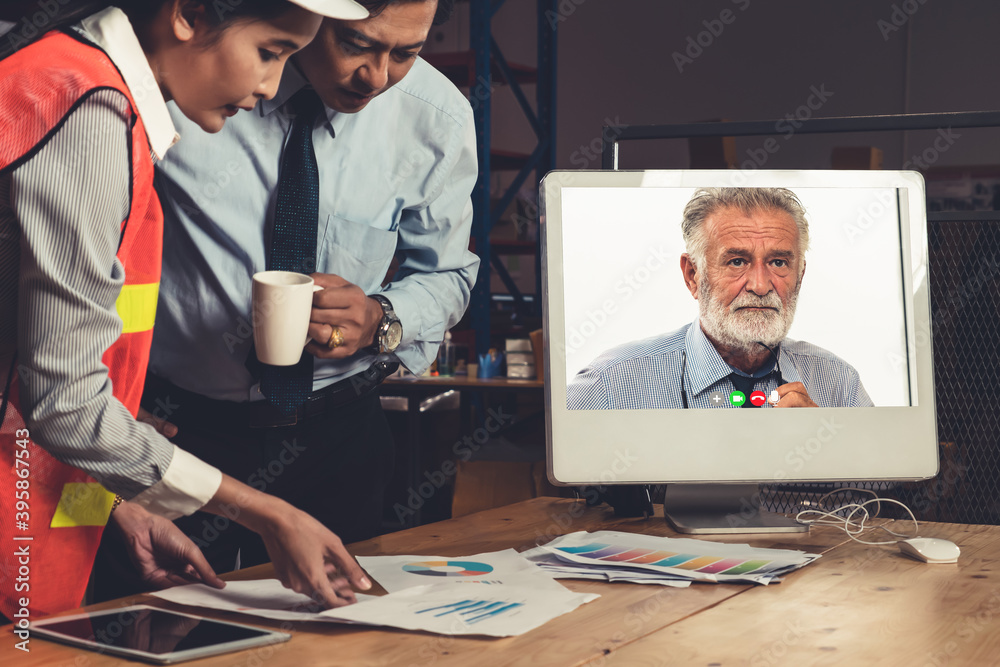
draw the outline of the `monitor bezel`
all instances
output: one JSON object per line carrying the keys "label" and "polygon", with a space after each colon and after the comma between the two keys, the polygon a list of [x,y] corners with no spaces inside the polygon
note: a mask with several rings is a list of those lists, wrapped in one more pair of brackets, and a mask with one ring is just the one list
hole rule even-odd
{"label": "monitor bezel", "polygon": [[[540,184],[545,369],[545,386],[548,477],[557,485],[605,484],[814,482],[885,480],[912,481],[934,477],[939,470],[933,378],[926,215],[923,178],[918,172],[797,170],[754,171],[700,170],[561,170],[548,173]],[[562,264],[562,188],[705,187],[709,186],[860,188],[894,188],[900,196],[902,268],[908,360],[915,389],[916,405],[901,407],[854,408],[819,408],[783,411],[778,421],[769,411],[695,410],[568,410],[566,403],[566,326]],[[752,446],[740,448],[732,444],[734,439]]]}

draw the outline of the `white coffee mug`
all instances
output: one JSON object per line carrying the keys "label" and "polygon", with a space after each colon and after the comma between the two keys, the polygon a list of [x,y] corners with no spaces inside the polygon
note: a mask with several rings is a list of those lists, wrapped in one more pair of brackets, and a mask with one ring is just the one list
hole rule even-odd
{"label": "white coffee mug", "polygon": [[308,332],[314,292],[321,290],[310,276],[288,271],[264,271],[253,275],[252,298],[252,315],[254,340],[257,358],[263,363],[278,366],[291,366],[299,362],[305,344],[309,341]]}

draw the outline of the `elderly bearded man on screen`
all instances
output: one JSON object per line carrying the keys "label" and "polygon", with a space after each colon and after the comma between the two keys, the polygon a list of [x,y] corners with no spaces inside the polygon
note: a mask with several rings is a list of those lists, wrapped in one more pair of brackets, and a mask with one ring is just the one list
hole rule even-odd
{"label": "elderly bearded man on screen", "polygon": [[569,409],[610,409],[742,407],[761,407],[746,399],[741,406],[732,406],[728,396],[737,389],[749,400],[753,392],[762,392],[772,407],[860,407],[873,405],[855,369],[837,356],[810,343],[787,339],[804,273],[809,231],[804,208],[792,191],[780,188],[706,188],[698,190],[685,207],[682,230],[687,250],[680,263],[687,289],[699,303],[699,319],[676,331],[624,344],[605,352],[583,369],[568,386],[567,399]]}

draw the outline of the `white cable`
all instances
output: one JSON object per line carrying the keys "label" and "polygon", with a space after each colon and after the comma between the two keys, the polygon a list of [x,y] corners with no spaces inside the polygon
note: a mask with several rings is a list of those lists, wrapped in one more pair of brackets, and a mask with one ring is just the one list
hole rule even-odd
{"label": "white cable", "polygon": [[[893,499],[879,498],[874,492],[865,489],[843,488],[826,494],[816,502],[821,508],[825,500],[831,495],[850,491],[870,494],[874,497],[861,503],[851,503],[828,510],[822,509],[806,509],[796,514],[795,518],[798,522],[809,525],[827,525],[841,528],[854,541],[868,545],[882,545],[895,544],[901,540],[869,541],[859,539],[854,535],[861,535],[868,527],[865,523],[870,519],[877,518],[882,502],[891,503],[901,506],[909,515],[914,525],[913,535],[900,534],[883,526],[873,526],[894,536],[907,539],[917,536],[918,523],[912,511],[903,503]],[[867,508],[871,504],[877,505],[873,515]],[[817,515],[814,519],[804,518],[809,515]],[[854,518],[860,514],[860,518]]]}

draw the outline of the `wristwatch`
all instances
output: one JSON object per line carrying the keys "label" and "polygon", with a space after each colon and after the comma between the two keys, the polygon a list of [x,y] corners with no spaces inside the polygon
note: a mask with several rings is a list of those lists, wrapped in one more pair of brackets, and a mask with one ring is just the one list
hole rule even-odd
{"label": "wristwatch", "polygon": [[377,329],[374,343],[381,355],[394,352],[400,344],[403,332],[401,323],[394,310],[390,301],[382,295],[372,295],[371,297],[379,303],[383,312],[383,317]]}

